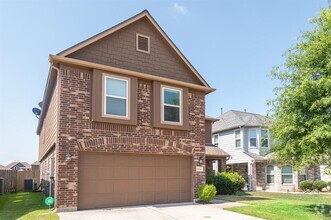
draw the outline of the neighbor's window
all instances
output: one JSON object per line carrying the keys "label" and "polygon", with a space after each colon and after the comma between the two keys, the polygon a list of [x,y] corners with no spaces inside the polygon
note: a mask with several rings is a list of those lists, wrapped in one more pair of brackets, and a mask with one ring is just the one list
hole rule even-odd
{"label": "neighbor's window", "polygon": [[213,144],[218,145],[218,140],[219,136],[220,135],[216,134],[214,135],[213,136]]}
{"label": "neighbor's window", "polygon": [[307,180],[307,171],[304,167],[299,174],[299,181],[303,181]]}
{"label": "neighbor's window", "polygon": [[252,147],[257,147],[257,129],[253,128],[251,129],[249,129],[249,146]]}
{"label": "neighbor's window", "polygon": [[283,166],[281,172],[282,170],[282,184],[292,184],[293,182],[293,167],[291,166]]}
{"label": "neighbor's window", "polygon": [[267,168],[267,183],[270,184],[274,183],[274,166],[272,165],[268,165]]}
{"label": "neighbor's window", "polygon": [[261,147],[267,147],[269,146],[268,142],[269,142],[268,130],[266,129],[261,129]]}
{"label": "neighbor's window", "polygon": [[241,146],[241,134],[240,130],[236,130],[235,133],[235,146],[236,148],[240,148]]}
{"label": "neighbor's window", "polygon": [[182,90],[164,87],[162,89],[162,115],[163,122],[177,123],[181,123],[182,102],[181,100],[182,94]]}
{"label": "neighbor's window", "polygon": [[128,80],[125,79],[106,76],[105,79],[105,114],[108,115],[118,117],[128,117]]}

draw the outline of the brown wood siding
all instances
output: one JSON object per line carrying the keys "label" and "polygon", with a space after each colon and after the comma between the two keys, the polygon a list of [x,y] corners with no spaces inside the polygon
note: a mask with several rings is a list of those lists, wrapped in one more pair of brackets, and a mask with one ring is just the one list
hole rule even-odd
{"label": "brown wood siding", "polygon": [[[177,80],[194,84],[203,85],[201,81],[197,77],[173,50],[164,39],[146,18],[143,18],[114,33],[79,50],[67,56],[68,57],[87,61],[111,66],[145,73]],[[140,52],[136,50],[136,33],[142,34],[150,37],[150,54]]]}
{"label": "brown wood siding", "polygon": [[120,154],[100,153],[92,153],[80,152],[79,159],[78,206],[79,209],[111,207],[119,206],[157,204],[158,203],[184,202],[188,202],[192,201],[192,162],[192,158],[187,156],[173,156]]}
{"label": "brown wood siding", "polygon": [[51,100],[48,109],[47,113],[44,120],[43,126],[40,133],[39,138],[39,161],[42,160],[42,159],[55,143],[56,142],[57,134],[57,130],[58,126],[57,125],[58,101],[58,86],[56,81],[53,91]]}

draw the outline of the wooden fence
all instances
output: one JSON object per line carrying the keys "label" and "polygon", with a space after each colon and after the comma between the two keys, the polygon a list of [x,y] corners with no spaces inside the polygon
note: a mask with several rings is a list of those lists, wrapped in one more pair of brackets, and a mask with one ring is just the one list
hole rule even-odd
{"label": "wooden fence", "polygon": [[40,179],[40,171],[38,170],[21,171],[13,170],[0,170],[0,177],[4,178],[4,191],[7,192],[16,192],[23,191],[24,189],[24,179],[36,179],[37,185],[39,185]]}

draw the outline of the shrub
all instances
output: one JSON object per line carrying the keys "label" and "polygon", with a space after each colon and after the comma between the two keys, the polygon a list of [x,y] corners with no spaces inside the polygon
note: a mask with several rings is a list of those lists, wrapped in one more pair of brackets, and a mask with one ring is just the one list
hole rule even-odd
{"label": "shrub", "polygon": [[206,185],[199,186],[198,189],[199,200],[206,202],[209,202],[214,199],[217,191],[215,186],[214,185],[210,185],[206,184]]}
{"label": "shrub", "polygon": [[313,189],[313,182],[308,180],[304,180],[306,181],[301,181],[299,184],[299,186],[301,190],[306,192],[308,191],[312,191]]}
{"label": "shrub", "polygon": [[327,185],[328,184],[324,181],[320,180],[317,180],[313,182],[313,188],[319,192],[323,190],[322,189],[326,187]]}
{"label": "shrub", "polygon": [[215,175],[208,175],[206,179],[207,184],[212,184],[216,187],[217,191],[217,194],[221,194],[223,195],[230,194],[234,194],[238,191],[242,190],[245,186],[245,182],[244,178],[237,173],[235,172],[222,172]]}
{"label": "shrub", "polygon": [[331,191],[331,182],[330,180],[327,184],[327,188],[330,193]]}

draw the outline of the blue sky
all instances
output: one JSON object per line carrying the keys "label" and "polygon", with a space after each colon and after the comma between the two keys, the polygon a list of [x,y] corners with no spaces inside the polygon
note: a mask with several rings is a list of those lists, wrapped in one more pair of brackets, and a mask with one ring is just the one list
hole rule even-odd
{"label": "blue sky", "polygon": [[33,162],[38,158],[38,138],[36,134],[37,120],[30,110],[42,99],[49,67],[48,55],[57,53],[146,9],[148,10],[177,46],[210,84],[217,91],[207,96],[206,113],[211,116],[219,116],[221,107],[225,111],[233,109],[266,114],[268,107],[265,102],[273,97],[272,89],[278,84],[267,77],[273,66],[281,64],[284,60],[282,55],[290,46],[294,44],[301,31],[313,28],[307,21],[319,13],[320,8],[327,6],[327,0],[252,0],[248,1],[240,0],[190,1],[80,1],[28,1],[0,0],[0,65],[1,69],[0,92],[0,164],[4,165],[14,160]]}

